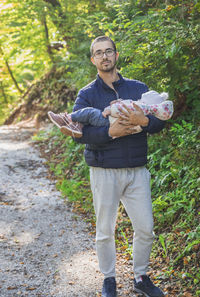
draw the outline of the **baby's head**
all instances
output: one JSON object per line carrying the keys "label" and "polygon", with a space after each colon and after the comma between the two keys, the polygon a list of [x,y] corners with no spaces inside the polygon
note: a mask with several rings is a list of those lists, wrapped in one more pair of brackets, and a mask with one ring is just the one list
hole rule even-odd
{"label": "baby's head", "polygon": [[140,100],[140,102],[150,105],[151,104],[159,104],[168,99],[168,93],[162,92],[164,93],[159,94],[158,92],[152,90],[142,94],[142,96]]}

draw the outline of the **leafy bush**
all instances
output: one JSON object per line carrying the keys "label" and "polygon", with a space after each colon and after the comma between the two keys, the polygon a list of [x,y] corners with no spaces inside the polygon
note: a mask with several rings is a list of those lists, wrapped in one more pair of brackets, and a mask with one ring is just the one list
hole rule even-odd
{"label": "leafy bush", "polygon": [[[168,130],[164,130],[161,134],[151,137],[150,136],[149,147],[150,152],[149,157],[149,168],[152,175],[152,188],[153,202],[155,214],[159,224],[158,227],[171,224],[175,222],[178,219],[182,221],[182,227],[185,225],[194,223],[194,217],[196,213],[196,208],[199,201],[200,169],[197,165],[199,163],[200,141],[200,128],[184,121],[179,122],[181,123],[176,123]],[[162,137],[162,141],[158,141]],[[158,147],[158,143],[159,142],[159,150]]]}
{"label": "leafy bush", "polygon": [[155,221],[155,229],[159,236],[159,241],[155,243],[154,253],[155,257],[161,254],[168,257],[169,266],[168,271],[172,271],[176,270],[179,277],[185,279],[188,285],[195,286],[200,280],[200,276],[196,268],[196,251],[199,249],[200,243],[199,213],[200,209],[199,199],[200,193],[200,170],[199,166],[200,140],[200,127],[182,120],[178,122],[158,135],[150,136],[149,143],[149,160],[148,164],[152,177],[152,190],[153,206]]}

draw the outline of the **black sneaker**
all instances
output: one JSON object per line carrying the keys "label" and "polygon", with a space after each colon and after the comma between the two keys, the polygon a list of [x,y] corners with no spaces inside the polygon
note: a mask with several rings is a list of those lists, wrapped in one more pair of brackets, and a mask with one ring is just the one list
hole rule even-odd
{"label": "black sneaker", "polygon": [[147,297],[160,297],[164,296],[164,293],[157,287],[152,283],[150,279],[147,275],[143,275],[142,277],[141,275],[142,281],[136,282],[135,278],[134,281],[134,291],[138,293],[140,293],[146,296]]}
{"label": "black sneaker", "polygon": [[105,279],[104,280],[102,291],[102,297],[117,297],[116,286],[116,284],[115,277],[109,277]]}

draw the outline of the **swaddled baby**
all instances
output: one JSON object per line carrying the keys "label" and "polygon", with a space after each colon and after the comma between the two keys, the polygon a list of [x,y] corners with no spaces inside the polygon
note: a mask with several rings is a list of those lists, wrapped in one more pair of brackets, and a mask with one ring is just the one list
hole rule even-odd
{"label": "swaddled baby", "polygon": [[[126,100],[119,99],[111,102],[109,106],[105,108],[103,112],[100,110],[95,108],[89,107],[84,108],[71,113],[71,114],[66,113],[56,114],[52,112],[48,112],[49,117],[53,123],[57,125],[64,134],[78,138],[82,136],[82,125],[103,126],[107,126],[114,123],[122,112],[127,110],[124,105],[131,110],[136,111],[133,103],[139,106],[143,111],[145,115],[151,114],[160,119],[161,120],[166,120],[170,119],[173,113],[173,102],[168,100],[168,93],[159,93],[155,91],[150,91],[143,94],[140,100],[136,101],[129,99],[124,99]],[[130,134],[138,133],[142,131],[142,128],[139,126],[134,126]]]}

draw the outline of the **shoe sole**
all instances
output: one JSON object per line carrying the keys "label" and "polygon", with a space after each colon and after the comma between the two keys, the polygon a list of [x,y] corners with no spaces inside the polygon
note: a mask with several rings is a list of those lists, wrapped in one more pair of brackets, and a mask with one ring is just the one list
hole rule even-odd
{"label": "shoe sole", "polygon": [[[102,297],[106,297],[106,295],[104,294],[102,295],[100,296]],[[118,293],[116,293],[116,297],[118,297]]]}
{"label": "shoe sole", "polygon": [[51,112],[48,112],[48,116],[51,121],[59,128],[62,133],[68,136],[71,136],[76,138],[80,138],[82,137],[82,133],[75,130],[69,128],[65,126],[60,126],[51,116]]}
{"label": "shoe sole", "polygon": [[135,292],[143,295],[143,296],[150,297],[150,296],[138,289],[134,288],[134,290]]}
{"label": "shoe sole", "polygon": [[69,129],[69,128],[65,126],[61,126],[63,127],[60,127],[60,131],[64,134],[68,136],[71,136],[76,138],[80,138],[82,137],[82,133],[75,130]]}
{"label": "shoe sole", "polygon": [[[134,291],[137,293],[142,294],[142,295],[147,297],[151,297],[151,296],[144,292],[139,289],[135,288],[134,287]],[[164,297],[166,295],[163,294],[162,296]]]}

